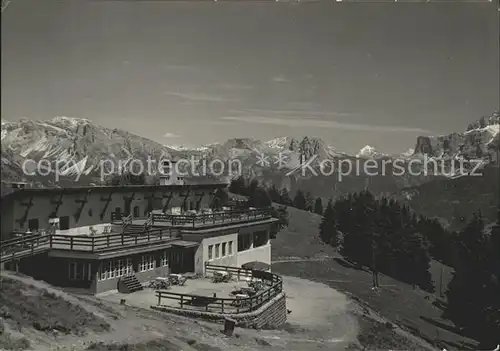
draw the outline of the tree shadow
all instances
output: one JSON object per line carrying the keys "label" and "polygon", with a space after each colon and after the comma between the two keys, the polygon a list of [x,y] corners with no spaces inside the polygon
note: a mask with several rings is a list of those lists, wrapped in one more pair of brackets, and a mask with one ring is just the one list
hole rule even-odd
{"label": "tree shadow", "polygon": [[459,335],[464,336],[463,332],[460,328],[453,326],[448,325],[430,318],[424,316],[420,316],[420,318],[428,323],[440,328]]}
{"label": "tree shadow", "polygon": [[442,300],[438,298],[436,298],[432,303],[433,306],[443,311],[446,307],[447,306],[445,302]]}
{"label": "tree shadow", "polygon": [[344,259],[340,258],[334,258],[334,261],[345,268],[355,269],[355,270],[368,272],[368,270],[359,265],[350,262]]}
{"label": "tree shadow", "polygon": [[466,350],[468,351],[477,350],[477,346],[472,343],[462,341],[461,343],[444,340],[441,341],[451,347],[455,348],[458,350]]}

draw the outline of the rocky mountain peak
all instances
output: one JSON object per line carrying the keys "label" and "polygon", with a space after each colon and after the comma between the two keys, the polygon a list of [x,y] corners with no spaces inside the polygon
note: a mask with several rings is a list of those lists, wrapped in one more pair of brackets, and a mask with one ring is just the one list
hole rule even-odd
{"label": "rocky mountain peak", "polygon": [[490,117],[483,117],[469,125],[466,132],[460,133],[454,132],[446,135],[434,136],[418,136],[415,148],[415,154],[427,155],[432,157],[453,159],[454,158],[477,159],[485,159],[492,161],[496,160],[497,156],[494,145],[498,145],[498,140],[500,136],[500,113],[494,112]]}

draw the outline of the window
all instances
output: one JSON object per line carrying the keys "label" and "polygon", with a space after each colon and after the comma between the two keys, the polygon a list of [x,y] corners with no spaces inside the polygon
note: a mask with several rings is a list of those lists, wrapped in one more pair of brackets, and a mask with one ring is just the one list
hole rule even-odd
{"label": "window", "polygon": [[220,250],[220,244],[216,244],[215,247],[215,258],[219,258]]}
{"label": "window", "polygon": [[115,269],[115,265],[113,261],[109,261],[107,265],[108,274],[108,278],[115,278],[116,273]]}
{"label": "window", "polygon": [[38,230],[39,228],[39,220],[37,218],[33,218],[28,221],[28,229],[31,231]]}
{"label": "window", "polygon": [[70,229],[70,223],[69,216],[59,217],[59,229],[62,230],[66,230]]}
{"label": "window", "polygon": [[232,255],[232,251],[233,241],[229,241],[228,244],[228,255]]}
{"label": "window", "polygon": [[99,270],[99,276],[100,280],[106,280],[108,277],[107,264],[103,263],[102,263]]}
{"label": "window", "polygon": [[160,266],[163,267],[168,266],[168,252],[166,251],[164,251],[161,257],[160,262]]}
{"label": "window", "polygon": [[115,261],[116,265],[116,271],[117,269],[116,277],[121,277],[125,275],[125,262],[123,259],[119,259],[121,260]]}
{"label": "window", "polygon": [[133,273],[133,268],[132,259],[128,258],[127,260],[126,258],[126,264],[127,262],[126,269],[126,275],[134,274]]}
{"label": "window", "polygon": [[238,236],[238,251],[243,251],[247,250],[251,248],[252,240],[252,234],[244,234]]}
{"label": "window", "polygon": [[78,262],[70,262],[69,265],[69,279],[72,280],[91,280],[91,265],[90,263]]}
{"label": "window", "polygon": [[213,257],[213,245],[209,245],[208,248],[208,258],[210,261]]}
{"label": "window", "polygon": [[155,269],[155,261],[153,255],[144,255],[141,257],[140,270],[142,272]]}
{"label": "window", "polygon": [[226,255],[226,245],[227,245],[226,243],[222,243],[222,257],[225,257]]}
{"label": "window", "polygon": [[262,246],[268,243],[268,238],[267,231],[263,230],[265,231],[258,231],[253,234],[254,238],[254,247],[257,247]]}
{"label": "window", "polygon": [[107,261],[102,264],[99,270],[98,275],[98,280],[103,280],[122,277],[133,273],[133,267],[131,259],[127,258],[128,259],[121,259],[113,261]]}
{"label": "window", "polygon": [[76,280],[76,270],[77,263],[75,262],[70,262],[69,265],[69,279],[72,280]]}

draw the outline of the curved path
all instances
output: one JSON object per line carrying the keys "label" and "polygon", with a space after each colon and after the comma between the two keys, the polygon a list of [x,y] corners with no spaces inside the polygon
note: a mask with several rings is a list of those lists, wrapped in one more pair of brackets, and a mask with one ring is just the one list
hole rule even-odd
{"label": "curved path", "polygon": [[284,290],[287,297],[287,309],[291,311],[287,318],[288,326],[285,331],[261,331],[259,336],[267,340],[273,345],[286,346],[290,350],[314,350],[318,349],[337,350],[345,350],[350,343],[355,342],[359,330],[356,318],[349,312],[354,312],[357,306],[344,295],[326,285],[295,277],[283,276]]}

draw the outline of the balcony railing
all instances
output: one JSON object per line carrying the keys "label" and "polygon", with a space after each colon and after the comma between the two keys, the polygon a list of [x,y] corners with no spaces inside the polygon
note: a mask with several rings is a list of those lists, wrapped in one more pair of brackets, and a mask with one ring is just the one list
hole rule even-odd
{"label": "balcony railing", "polygon": [[49,235],[32,235],[17,239],[6,240],[1,242],[1,262],[4,262],[28,256],[51,249],[65,250],[79,252],[97,253],[110,251],[123,248],[139,247],[145,245],[166,242],[174,239],[178,237],[178,231],[170,228],[152,230],[142,233],[115,234],[90,236],[62,235],[51,234]]}
{"label": "balcony railing", "polygon": [[251,209],[239,210],[223,211],[210,213],[183,215],[153,213],[152,218],[152,225],[159,224],[167,224],[176,227],[191,227],[193,228],[207,226],[224,225],[234,223],[247,222],[272,218],[272,213],[270,208],[264,209]]}

